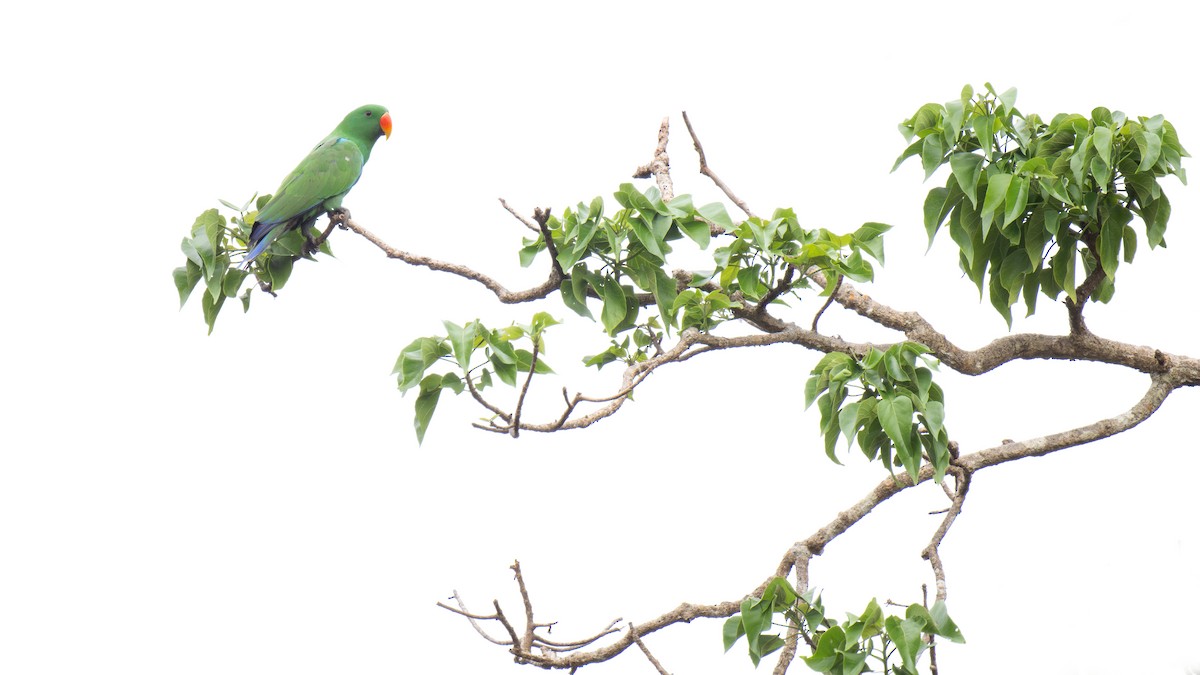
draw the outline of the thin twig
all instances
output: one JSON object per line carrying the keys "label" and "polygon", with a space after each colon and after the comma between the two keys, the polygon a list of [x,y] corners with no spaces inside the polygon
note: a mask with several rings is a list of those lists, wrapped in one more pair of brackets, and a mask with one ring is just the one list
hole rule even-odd
{"label": "thin twig", "polygon": [[518,438],[520,429],[520,419],[522,408],[532,380],[536,372],[538,360],[540,336],[535,335],[532,340],[533,344],[531,353],[530,366],[528,373],[517,400],[510,425],[512,438]]}
{"label": "thin twig", "polygon": [[745,202],[735,195],[732,191],[715,173],[709,166],[701,143],[685,110],[682,115],[699,157],[700,166],[699,172],[709,178],[732,201],[748,216],[755,217]]}
{"label": "thin twig", "polygon": [[352,220],[347,220],[344,224],[346,228],[360,235],[382,250],[390,258],[400,260],[414,266],[422,266],[437,271],[447,272],[482,284],[496,295],[499,301],[505,304],[523,303],[544,298],[558,289],[563,277],[556,266],[552,266],[551,272],[547,280],[532,288],[521,291],[510,291],[497,281],[468,267],[402,251],[391,246]]}
{"label": "thin twig", "polygon": [[839,275],[832,291],[825,302],[815,315],[812,321],[811,327],[811,331],[816,333],[818,321],[834,300],[844,278],[843,276]]}
{"label": "thin twig", "polygon": [[947,595],[947,587],[944,567],[940,557],[939,547],[941,543],[956,519],[961,512],[970,487],[971,473],[954,466],[950,468],[955,478],[956,488],[952,504],[945,517],[935,532],[928,545],[922,552],[922,557],[930,562],[935,577],[936,591],[936,600],[945,602]]}
{"label": "thin twig", "polygon": [[510,418],[508,414],[498,407],[492,404],[486,400],[474,385],[472,378],[465,378],[468,389],[473,398],[482,406],[489,410],[494,414],[508,422]]}
{"label": "thin twig", "polygon": [[670,675],[656,658],[652,654],[638,635],[632,621],[629,625],[629,630],[635,643],[641,650],[660,675]]}
{"label": "thin twig", "polygon": [[520,214],[508,204],[504,198],[499,198],[499,201],[503,207],[527,228],[536,233],[540,231],[538,226]]}
{"label": "thin twig", "polygon": [[475,615],[468,612],[464,603],[455,589],[452,596],[458,605],[458,609],[448,606],[440,602],[437,603],[438,606],[463,616],[467,618],[472,626],[479,634],[487,640],[495,644],[502,646],[508,646],[512,644],[511,642],[502,641],[492,637],[482,629],[478,622],[482,620],[494,620],[498,618],[496,614],[490,615]]}
{"label": "thin twig", "polygon": [[594,643],[605,636],[620,631],[615,626],[623,620],[619,617],[609,622],[611,623],[595,635],[579,640],[568,642],[554,642],[540,636],[534,636],[537,644],[559,651],[569,651],[578,649]]}

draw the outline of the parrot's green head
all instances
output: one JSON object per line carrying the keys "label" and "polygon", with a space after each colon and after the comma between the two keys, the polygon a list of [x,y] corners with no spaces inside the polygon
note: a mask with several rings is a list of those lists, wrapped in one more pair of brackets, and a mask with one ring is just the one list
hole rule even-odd
{"label": "parrot's green head", "polygon": [[365,105],[349,113],[334,132],[348,138],[364,141],[369,148],[381,135],[390,138],[392,127],[392,120],[388,111],[385,107],[377,105]]}

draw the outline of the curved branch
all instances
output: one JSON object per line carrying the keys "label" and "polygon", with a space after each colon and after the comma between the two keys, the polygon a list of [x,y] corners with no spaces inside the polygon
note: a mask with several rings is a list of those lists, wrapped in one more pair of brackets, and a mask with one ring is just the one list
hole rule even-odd
{"label": "curved branch", "polygon": [[[973,473],[985,468],[1028,457],[1041,456],[1055,451],[1087,444],[1133,428],[1153,414],[1173,390],[1187,384],[1178,372],[1152,374],[1150,387],[1139,401],[1127,412],[1068,431],[1018,442],[1010,442],[961,456],[953,461],[951,469],[959,479],[956,503],[926,550],[934,550],[957,514]],[[697,618],[726,618],[740,612],[740,599],[706,605],[685,603],[655,618],[632,627],[612,643],[587,652],[576,652],[566,656],[555,653],[534,653],[525,647],[525,641],[517,641],[515,630],[506,621],[497,604],[495,617],[484,617],[442,606],[475,619],[493,618],[502,622],[514,639],[513,653],[518,660],[545,668],[572,669],[611,659],[636,643],[640,637],[677,623],[686,623]],[[787,577],[794,568],[797,576],[797,590],[802,593],[808,587],[808,566],[812,556],[822,554],[829,544],[885,501],[905,490],[932,479],[935,469],[928,463],[921,468],[915,484],[905,472],[883,480],[863,498],[805,539],[797,542],[785,554],[772,576],[765,580],[749,595],[759,597],[769,582],[777,576]],[[526,604],[527,621],[532,625],[532,607]],[[528,603],[528,597],[521,579],[522,597]],[[775,672],[787,671],[782,662]],[[944,591],[939,584],[939,599],[944,598]],[[519,567],[513,565],[520,581]]]}
{"label": "curved branch", "polygon": [[414,266],[423,266],[436,271],[447,272],[480,283],[494,293],[501,303],[513,304],[542,299],[558,289],[563,277],[562,273],[554,264],[546,281],[532,288],[520,291],[510,291],[501,284],[490,277],[465,266],[438,260],[425,256],[409,253],[393,247],[351,219],[347,219],[343,222],[344,227],[360,235],[382,250],[390,258],[400,260]]}

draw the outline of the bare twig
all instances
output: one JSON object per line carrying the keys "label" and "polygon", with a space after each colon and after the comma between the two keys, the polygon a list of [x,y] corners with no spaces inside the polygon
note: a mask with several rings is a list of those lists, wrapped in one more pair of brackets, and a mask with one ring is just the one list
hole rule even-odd
{"label": "bare twig", "polygon": [[535,335],[532,340],[533,344],[531,353],[530,366],[528,373],[517,400],[512,416],[510,425],[511,429],[511,437],[516,438],[519,436],[521,411],[532,380],[536,372],[538,360],[540,336]]}
{"label": "bare twig", "polygon": [[480,283],[494,293],[500,302],[507,304],[521,303],[544,298],[558,289],[563,277],[557,267],[553,267],[547,280],[535,287],[521,291],[510,291],[497,281],[468,267],[402,251],[391,246],[352,220],[347,220],[344,224],[346,228],[362,236],[379,248],[390,258],[397,259],[415,266],[422,266],[437,271],[447,272]]}
{"label": "bare twig", "polygon": [[656,658],[652,654],[638,635],[633,624],[629,622],[629,631],[633,638],[634,642],[641,650],[660,675],[670,675]]}
{"label": "bare twig", "polygon": [[569,642],[555,642],[535,634],[535,639],[538,644],[554,651],[568,651],[577,649],[594,643],[605,636],[620,631],[615,626],[623,620],[619,617],[610,622],[606,627],[594,635],[583,639]]}
{"label": "bare twig", "polygon": [[485,620],[496,620],[499,615],[475,615],[468,612],[464,603],[456,590],[454,590],[452,597],[458,605],[458,609],[446,605],[440,602],[436,605],[463,616],[467,618],[472,626],[480,635],[490,642],[502,646],[508,646],[512,644],[511,642],[503,641],[492,637],[479,625],[478,621]]}
{"label": "bare twig", "polygon": [[492,404],[485,399],[475,386],[471,377],[465,378],[468,389],[474,399],[481,405],[493,413],[507,422],[510,419],[508,414],[498,407]]}
{"label": "bare twig", "polygon": [[504,209],[505,209],[527,228],[534,232],[540,232],[538,225],[521,215],[507,203],[504,198],[499,198],[499,201]]}
{"label": "bare twig", "polygon": [[699,172],[709,178],[732,201],[748,216],[754,217],[746,203],[735,195],[732,191],[712,170],[709,166],[701,143],[685,110],[682,115],[694,144],[695,149],[699,157],[700,166]]}
{"label": "bare twig", "polygon": [[941,524],[935,532],[930,542],[922,552],[922,557],[930,562],[935,577],[936,591],[936,600],[945,602],[947,595],[947,588],[944,567],[940,557],[939,546],[962,509],[970,486],[971,473],[952,465],[949,471],[955,478],[956,487],[952,504]]}

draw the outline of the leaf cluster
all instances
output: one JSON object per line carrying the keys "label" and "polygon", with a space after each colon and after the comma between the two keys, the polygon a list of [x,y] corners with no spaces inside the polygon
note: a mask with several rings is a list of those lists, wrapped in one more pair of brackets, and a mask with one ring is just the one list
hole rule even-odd
{"label": "leaf cluster", "polygon": [[[263,254],[256,258],[249,270],[242,270],[240,260],[247,251],[249,237],[258,212],[270,199],[270,194],[250,198],[241,207],[220,199],[221,204],[235,213],[227,219],[217,208],[208,209],[197,217],[188,236],[181,241],[181,248],[186,258],[184,266],[174,269],[173,276],[182,308],[198,284],[203,281],[206,290],[201,299],[204,319],[210,335],[226,298],[239,298],[244,312],[248,313],[253,285],[242,288],[248,278],[256,278],[258,286],[272,293],[281,290],[290,277],[294,263],[305,255],[311,233],[296,229],[277,237]],[[317,250],[329,255],[333,254],[327,242],[322,242]]]}
{"label": "leaf cluster", "polygon": [[[446,335],[418,338],[404,348],[397,360],[393,371],[402,393],[417,387],[414,426],[418,442],[422,442],[442,392],[448,390],[457,395],[469,390],[476,394],[494,385],[493,375],[503,383],[515,387],[520,374],[539,375],[554,373],[552,369],[541,356],[545,351],[544,330],[558,322],[547,313],[541,312],[534,315],[530,324],[517,324],[497,329],[489,329],[476,319],[461,325],[445,320]],[[429,372],[436,364],[449,365],[449,372]],[[527,341],[533,349],[518,346]]]}
{"label": "leaf cluster", "polygon": [[1016,89],[997,94],[990,84],[977,94],[968,84],[957,99],[944,104],[926,103],[899,127],[909,144],[892,170],[911,157],[919,157],[927,179],[944,164],[952,170],[944,185],[930,190],[924,203],[924,223],[931,243],[945,222],[960,253],[960,267],[982,292],[986,281],[991,303],[1011,327],[1011,307],[1023,296],[1029,315],[1034,312],[1039,291],[1053,300],[1063,293],[1075,303],[1080,263],[1085,277],[1095,272],[1102,277],[1091,296],[1105,303],[1113,296],[1115,275],[1120,262],[1132,263],[1137,251],[1138,234],[1129,223],[1140,218],[1150,248],[1165,244],[1164,235],[1172,206],[1157,181],[1170,174],[1187,183],[1181,159],[1188,156],[1173,126],[1161,116],[1131,118],[1120,112],[1097,106],[1089,116],[1062,113],[1047,121],[1036,114],[1023,114],[1015,107]]}
{"label": "leaf cluster", "polygon": [[[751,304],[779,303],[811,285],[806,272],[821,271],[829,281],[822,292],[829,295],[840,276],[867,282],[875,276],[870,259],[884,260],[882,236],[890,227],[879,223],[867,223],[848,235],[802,227],[793,209],[777,209],[769,220],[752,217],[735,223],[722,203],[695,206],[690,195],[679,195],[664,203],[656,186],[641,192],[626,182],[613,195],[620,208],[609,216],[600,197],[546,218],[545,227],[564,278],[558,289],[563,303],[577,314],[600,323],[611,340],[607,349],[583,357],[584,365],[600,367],[616,362],[633,365],[660,353],[663,335],[692,328],[708,332]],[[460,326],[446,321],[447,334],[420,338],[403,349],[396,366],[402,392],[419,385],[415,423],[418,439],[422,440],[443,389],[461,393],[468,381],[479,390],[491,385],[493,372],[509,386],[516,386],[518,373],[534,368],[530,376],[551,372],[530,350],[513,349],[509,344],[518,339],[537,340],[539,354],[545,350],[541,331],[556,321],[540,312],[529,325],[489,330],[476,321]],[[679,278],[666,270],[673,243],[687,237],[703,251],[716,236],[728,241],[713,251],[714,267]],[[519,260],[526,267],[551,248],[542,236],[524,241]],[[455,365],[452,373],[428,372],[438,362]],[[599,319],[592,312],[597,300],[599,304]],[[481,360],[471,355],[483,351]]]}
{"label": "leaf cluster", "polygon": [[[664,203],[656,186],[641,192],[627,182],[613,195],[621,209],[608,216],[601,197],[565,210],[561,217],[552,216],[545,222],[556,252],[555,262],[566,275],[558,290],[565,305],[581,316],[596,320],[589,302],[600,300],[599,320],[610,337],[634,330],[632,348],[628,339],[599,354],[585,357],[586,364],[601,366],[614,361],[633,363],[646,358],[648,349],[657,345],[665,332],[690,328],[708,331],[729,320],[749,303],[782,302],[784,298],[810,286],[805,270],[819,270],[834,282],[842,275],[858,281],[870,281],[875,272],[868,258],[883,261],[882,234],[891,228],[885,224],[867,223],[851,234],[837,234],[823,228],[805,229],[792,209],[777,209],[769,220],[754,217],[735,223],[722,203],[695,206],[690,195],[679,195]],[[683,282],[666,271],[672,243],[686,237],[705,250],[716,235],[729,241],[713,251],[714,267],[693,273]],[[520,255],[522,265],[529,266],[548,247],[542,237],[524,240]],[[645,315],[642,309],[652,304],[658,312]],[[832,282],[823,291],[832,292]]]}
{"label": "leaf cluster", "polygon": [[794,626],[805,643],[811,647],[811,655],[802,657],[811,670],[838,675],[854,675],[871,670],[869,660],[876,660],[881,672],[897,675],[915,675],[917,662],[927,648],[932,637],[939,636],[961,644],[965,640],[940,600],[930,608],[914,603],[907,608],[904,618],[897,616],[885,616],[877,600],[872,599],[860,616],[849,612],[845,621],[839,623],[830,619],[818,593],[812,589],[800,594],[781,576],[770,581],[760,598],[747,598],[742,603],[740,613],[727,619],[722,630],[726,652],[742,638],[746,638],[750,659],[756,667],[763,657],[783,647],[786,640],[774,631],[781,626]]}
{"label": "leaf cluster", "polygon": [[[826,453],[832,461],[839,463],[835,451],[839,437],[844,436],[850,446],[856,443],[869,461],[879,459],[890,472],[896,464],[902,465],[915,484],[923,459],[934,466],[936,480],[940,482],[950,462],[949,436],[944,424],[944,396],[941,387],[934,382],[932,370],[937,367],[924,346],[913,342],[901,342],[881,351],[873,347],[861,358],[838,352],[828,353],[812,370],[805,386],[805,407],[817,403]],[[852,394],[857,394],[854,401],[845,403]]]}

